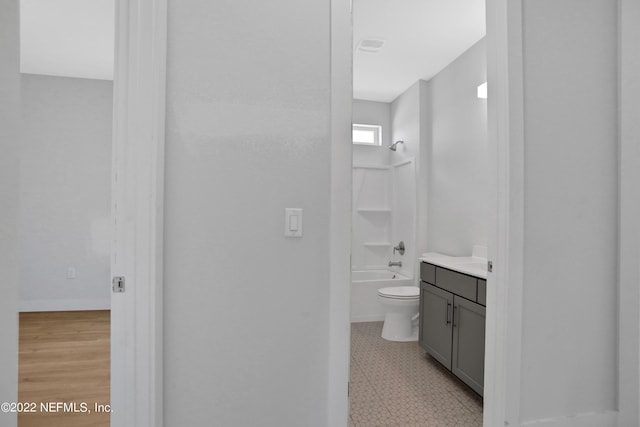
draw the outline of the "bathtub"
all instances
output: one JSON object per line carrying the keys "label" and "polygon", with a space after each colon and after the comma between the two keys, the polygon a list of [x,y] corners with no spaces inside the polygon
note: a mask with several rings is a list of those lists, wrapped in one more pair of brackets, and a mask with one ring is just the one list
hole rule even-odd
{"label": "bathtub", "polygon": [[384,312],[377,298],[377,290],[384,287],[399,286],[406,286],[415,285],[413,279],[392,270],[377,269],[375,270],[353,270],[351,282],[351,322],[361,322],[380,321],[384,320]]}

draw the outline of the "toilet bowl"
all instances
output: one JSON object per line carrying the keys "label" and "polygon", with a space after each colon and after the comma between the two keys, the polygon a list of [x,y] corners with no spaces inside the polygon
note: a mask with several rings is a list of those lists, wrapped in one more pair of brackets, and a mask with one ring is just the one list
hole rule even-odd
{"label": "toilet bowl", "polygon": [[382,288],[378,290],[378,299],[385,311],[385,318],[382,333],[382,338],[391,341],[404,342],[417,341],[418,337],[418,324],[416,320],[418,315],[420,291],[418,286],[399,286]]}

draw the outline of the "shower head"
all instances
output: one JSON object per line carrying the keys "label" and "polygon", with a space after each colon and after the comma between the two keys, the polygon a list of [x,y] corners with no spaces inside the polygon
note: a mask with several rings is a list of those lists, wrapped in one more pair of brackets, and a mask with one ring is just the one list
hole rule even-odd
{"label": "shower head", "polygon": [[403,144],[404,142],[400,140],[399,140],[389,146],[389,149],[392,151],[396,151],[397,149],[397,144]]}

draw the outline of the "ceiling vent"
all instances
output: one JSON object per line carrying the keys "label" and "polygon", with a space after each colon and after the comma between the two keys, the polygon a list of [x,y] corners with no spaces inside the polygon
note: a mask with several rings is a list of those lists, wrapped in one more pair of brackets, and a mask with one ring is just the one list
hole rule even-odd
{"label": "ceiling vent", "polygon": [[362,39],[358,44],[356,49],[360,52],[369,53],[378,53],[384,45],[385,41],[378,39]]}

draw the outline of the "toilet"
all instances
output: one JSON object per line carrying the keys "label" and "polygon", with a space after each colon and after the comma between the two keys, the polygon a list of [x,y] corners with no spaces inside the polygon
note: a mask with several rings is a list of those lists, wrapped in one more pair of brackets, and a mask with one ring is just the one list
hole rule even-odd
{"label": "toilet", "polygon": [[382,333],[382,338],[391,341],[402,342],[417,341],[418,337],[418,324],[416,320],[418,315],[419,307],[420,289],[416,286],[397,286],[378,289],[378,299],[385,311],[385,318]]}

